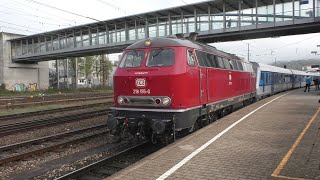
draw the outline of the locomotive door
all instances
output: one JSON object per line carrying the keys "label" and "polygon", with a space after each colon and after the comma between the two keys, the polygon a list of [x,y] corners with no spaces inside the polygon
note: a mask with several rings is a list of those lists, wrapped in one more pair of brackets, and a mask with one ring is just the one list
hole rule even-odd
{"label": "locomotive door", "polygon": [[201,104],[206,104],[207,102],[207,98],[208,94],[207,89],[207,77],[208,71],[207,73],[207,68],[201,67],[199,67],[200,71],[199,75],[200,77],[199,76],[200,82],[200,98]]}

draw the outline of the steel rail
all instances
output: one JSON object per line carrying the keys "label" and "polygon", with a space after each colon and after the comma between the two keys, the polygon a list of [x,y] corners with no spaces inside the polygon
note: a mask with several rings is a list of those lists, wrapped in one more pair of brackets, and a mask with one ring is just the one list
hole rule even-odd
{"label": "steel rail", "polygon": [[[108,129],[96,132],[80,137],[69,140],[61,140],[61,139],[57,142],[53,140],[54,143],[50,145],[46,145],[43,141],[44,145],[40,147],[42,148],[36,148],[33,150],[25,149],[27,150],[20,153],[2,157],[0,159],[0,165],[10,162],[19,160],[38,154],[50,151],[66,145],[73,144],[79,142],[105,134],[107,134],[107,130]],[[7,150],[14,147],[19,147],[32,144],[32,141],[28,142],[24,142],[19,145],[17,144],[12,145],[12,147],[7,146],[5,147],[1,147],[2,149]],[[38,142],[52,139],[54,140],[57,138],[49,137],[48,138],[41,140],[34,140],[36,144],[37,141]],[[60,138],[64,135],[59,134]],[[71,133],[73,134],[67,134],[70,135],[75,134],[75,132]],[[83,129],[79,131],[81,132],[80,133],[84,131]],[[67,139],[71,137],[66,137]],[[92,129],[92,126],[91,128],[88,129]]]}
{"label": "steel rail", "polygon": [[82,98],[64,99],[54,100],[46,101],[28,102],[16,104],[9,103],[2,105],[0,105],[0,109],[11,109],[19,107],[32,106],[37,106],[47,104],[65,103],[75,102],[82,101],[97,100],[101,100],[103,98],[107,99],[111,99],[114,97],[112,96],[102,96],[98,97]]}
{"label": "steel rail", "polygon": [[76,120],[90,118],[90,117],[106,115],[109,111],[110,110],[104,108],[104,109],[95,110],[93,111],[75,114],[73,114],[65,116],[46,118],[36,120],[32,120],[21,122],[8,124],[2,125],[0,127],[0,135],[5,135],[13,133],[22,131],[23,130],[31,129],[31,128],[47,126],[66,122],[71,122]]}
{"label": "steel rail", "polygon": [[79,176],[83,176],[85,174],[101,167],[104,166],[109,163],[109,164],[116,159],[124,155],[125,154],[130,153],[130,152],[140,148],[147,144],[149,142],[146,140],[144,141],[142,141],[133,145],[132,146],[129,142],[129,145],[125,146],[125,148],[116,152],[116,154],[93,163],[64,175],[57,178],[54,180],[61,180],[70,179],[74,178],[78,180]]}
{"label": "steel rail", "polygon": [[110,102],[100,102],[102,103],[87,104],[85,105],[73,106],[61,108],[57,108],[53,109],[45,110],[30,112],[15,114],[8,115],[2,116],[0,116],[0,121],[2,121],[19,118],[22,117],[28,117],[38,115],[42,115],[46,114],[59,112],[66,111],[70,111],[83,108],[88,108],[101,106],[105,105],[109,105],[112,103]]}

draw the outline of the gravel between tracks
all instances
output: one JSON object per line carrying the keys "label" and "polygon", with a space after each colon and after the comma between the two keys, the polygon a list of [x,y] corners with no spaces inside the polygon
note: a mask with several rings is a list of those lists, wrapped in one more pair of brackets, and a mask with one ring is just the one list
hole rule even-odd
{"label": "gravel between tracks", "polygon": [[103,152],[101,153],[100,153],[85,157],[76,161],[72,163],[62,165],[59,169],[56,169],[52,171],[50,171],[43,175],[35,178],[33,179],[39,180],[48,179],[52,179],[56,178],[73,171],[81,167],[83,167],[90,164],[94,162],[96,162],[108,156],[110,156],[110,153],[108,152]]}
{"label": "gravel between tracks", "polygon": [[[42,163],[50,161],[67,155],[86,150],[87,149],[95,147],[99,145],[107,143],[107,137],[96,137],[98,138],[91,139],[81,143],[78,143],[74,145],[70,145],[67,147],[62,148],[53,152],[47,152],[43,154],[34,156],[26,159],[22,161],[13,162],[0,166],[0,177],[4,179],[10,179],[10,176],[36,167],[41,166]],[[8,141],[7,144],[10,144],[9,141],[13,142],[17,142],[23,140],[30,139],[52,134],[63,132],[67,130],[71,130],[94,125],[105,123],[105,119],[101,117],[97,117],[91,119],[83,120],[76,122],[68,123],[50,127],[43,128],[24,133],[17,135],[10,135],[10,137],[3,137]],[[66,165],[59,168],[65,171],[69,171],[68,166]],[[94,157],[89,158],[99,158],[98,155],[94,155]],[[88,160],[84,159],[81,161],[85,162]],[[60,172],[58,169],[56,172]]]}

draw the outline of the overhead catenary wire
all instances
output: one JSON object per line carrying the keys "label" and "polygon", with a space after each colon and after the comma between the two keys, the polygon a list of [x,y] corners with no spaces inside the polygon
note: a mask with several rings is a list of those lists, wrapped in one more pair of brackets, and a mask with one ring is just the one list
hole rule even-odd
{"label": "overhead catenary wire", "polygon": [[292,45],[297,44],[310,39],[320,36],[320,34],[316,34],[318,35],[314,36],[298,41],[293,43],[287,44],[283,46],[277,48],[273,48],[266,50],[261,51],[259,52],[273,51],[280,49],[285,48]]}
{"label": "overhead catenary wire", "polygon": [[[47,20],[52,21],[58,22],[57,21],[57,20],[52,18],[46,17],[41,16],[26,12],[21,13],[19,13],[23,11],[18,10],[8,7],[3,7],[7,10],[13,10],[11,11],[1,11],[4,12],[8,12],[6,13],[11,12],[15,14],[18,14],[23,16],[27,16],[35,18],[39,18],[43,19],[47,21]],[[68,25],[70,25],[69,23]]]}
{"label": "overhead catenary wire", "polygon": [[[46,12],[25,4],[12,0],[14,1],[10,1],[10,3],[5,3],[4,5],[14,5],[11,3],[16,3],[15,6],[13,6],[13,8],[1,6],[2,7],[4,7],[6,11],[4,11],[0,10],[0,13],[2,13],[9,16],[18,16],[23,18],[24,20],[39,24],[44,29],[36,29],[36,30],[41,32],[35,32],[37,33],[46,32],[47,30],[46,26],[47,27],[52,26],[63,27],[67,27],[72,26],[74,25],[70,23],[66,24],[61,24],[61,22],[71,22],[76,24],[76,21],[74,20],[70,20],[62,17],[63,21],[54,19],[47,16],[41,16],[38,14],[34,14],[26,12],[22,9],[19,8],[20,6],[25,7],[29,7],[26,9],[31,9],[29,8],[35,9],[38,11],[44,12],[46,14],[48,14],[52,16],[57,17],[61,19],[61,17]],[[34,18],[30,19],[26,18],[26,16],[32,17],[39,18],[39,20],[35,20]],[[1,21],[4,23],[9,24],[11,24],[7,22],[5,22]],[[16,26],[17,24],[10,23],[14,25]],[[54,22],[59,22],[59,24],[58,24]],[[52,29],[51,27],[48,29]],[[30,32],[32,31],[28,31],[26,32]],[[19,6],[18,7],[18,8],[15,7]]]}
{"label": "overhead catenary wire", "polygon": [[101,20],[98,20],[98,19],[87,16],[82,15],[78,13],[76,13],[62,9],[54,6],[43,3],[33,0],[24,0],[26,1],[37,4],[43,6],[56,10],[66,13],[74,15],[80,17],[92,20],[99,22],[101,22]]}
{"label": "overhead catenary wire", "polygon": [[[23,29],[11,27],[0,25],[0,29],[5,28],[17,30],[21,31],[25,31],[33,33],[37,33],[38,32],[31,31],[27,29]],[[3,31],[2,30],[2,32],[3,32]]]}
{"label": "overhead catenary wire", "polygon": [[14,0],[11,1],[13,2],[20,5],[34,9],[45,14],[47,14],[56,18],[62,19],[62,20],[71,22],[76,23],[77,23],[74,19],[72,20],[68,19],[64,17],[59,16],[55,14],[48,13],[47,11],[42,10],[38,8],[33,7],[20,2],[18,2]]}
{"label": "overhead catenary wire", "polygon": [[103,0],[95,0],[103,4],[113,8],[127,15],[129,14],[127,11],[113,4]]}
{"label": "overhead catenary wire", "polygon": [[[69,27],[69,25],[53,24],[54,23],[43,22],[35,20],[29,19],[25,17],[24,16],[24,20],[29,21],[40,25],[46,30],[39,30],[43,32],[27,31],[28,32],[36,33],[36,34],[40,33],[40,36],[52,37],[49,35],[42,34],[44,33],[42,32],[48,33],[45,27],[45,25],[55,26],[62,27],[62,26]],[[15,12],[10,12],[0,11],[0,13],[5,13],[7,15],[19,16],[23,16],[23,14],[13,13]],[[94,27],[85,26],[83,27],[88,27],[88,29],[93,30],[97,29]],[[3,23],[5,23],[4,21]]]}
{"label": "overhead catenary wire", "polygon": [[[23,17],[24,19],[30,21],[35,22],[41,24],[45,24],[57,26],[59,27],[64,26],[68,26],[70,25],[62,24],[56,24],[48,22],[43,22],[30,19],[29,19],[25,17]],[[5,13],[6,15],[19,16],[25,16],[24,14],[13,12],[4,11],[0,11],[0,13]]]}
{"label": "overhead catenary wire", "polygon": [[17,24],[13,23],[5,22],[0,20],[0,23],[3,23],[16,26],[25,28],[32,29],[37,31],[41,31],[42,30],[30,27]]}

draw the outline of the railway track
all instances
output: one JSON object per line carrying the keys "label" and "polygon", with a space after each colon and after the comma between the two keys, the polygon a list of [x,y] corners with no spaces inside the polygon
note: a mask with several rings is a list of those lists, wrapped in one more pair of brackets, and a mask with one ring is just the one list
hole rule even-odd
{"label": "railway track", "polygon": [[39,138],[31,140],[13,144],[0,147],[0,153],[1,151],[0,160],[0,165],[10,162],[23,159],[34,155],[46,152],[65,146],[86,140],[101,135],[107,134],[107,129],[106,125],[99,125],[75,130],[57,134]]}
{"label": "railway track", "polygon": [[32,97],[34,96],[30,96],[16,97],[8,98],[0,97],[0,105],[2,104],[13,103],[32,102],[34,102],[46,100],[52,100],[67,99],[65,98],[71,99],[75,98],[92,97],[111,96],[114,94],[110,93],[78,93],[76,94],[60,94],[52,95],[38,96]]}
{"label": "railway track", "polygon": [[99,103],[89,104],[84,105],[74,106],[61,108],[57,108],[48,110],[37,111],[33,112],[22,113],[9,115],[4,116],[0,116],[0,121],[4,121],[8,120],[15,119],[23,117],[23,118],[28,117],[39,115],[43,115],[53,113],[65,111],[70,111],[79,109],[88,108],[104,106],[111,105],[111,102],[103,102]]}
{"label": "railway track", "polygon": [[35,120],[30,120],[21,122],[4,124],[0,126],[0,135],[6,135],[21,131],[38,127],[42,127],[56,124],[74,121],[81,119],[92,118],[90,117],[106,115],[109,111],[108,109],[104,108],[92,111],[75,114],[67,115],[56,117],[43,118]]}
{"label": "railway track", "polygon": [[101,160],[69,173],[56,179],[56,180],[75,179],[100,179],[108,177],[117,172],[129,166],[163,147],[164,146],[158,146],[152,145],[147,141],[142,141],[133,145],[131,144],[127,144],[123,147],[117,149],[117,153],[111,156]]}
{"label": "railway track", "polygon": [[0,109],[11,109],[25,107],[36,106],[52,104],[63,103],[69,103],[83,101],[99,100],[104,99],[110,99],[110,100],[114,97],[110,95],[107,96],[89,97],[80,97],[65,99],[67,98],[61,99],[57,99],[49,100],[43,99],[38,101],[34,101],[28,102],[29,101],[24,102],[6,101],[0,103]]}

